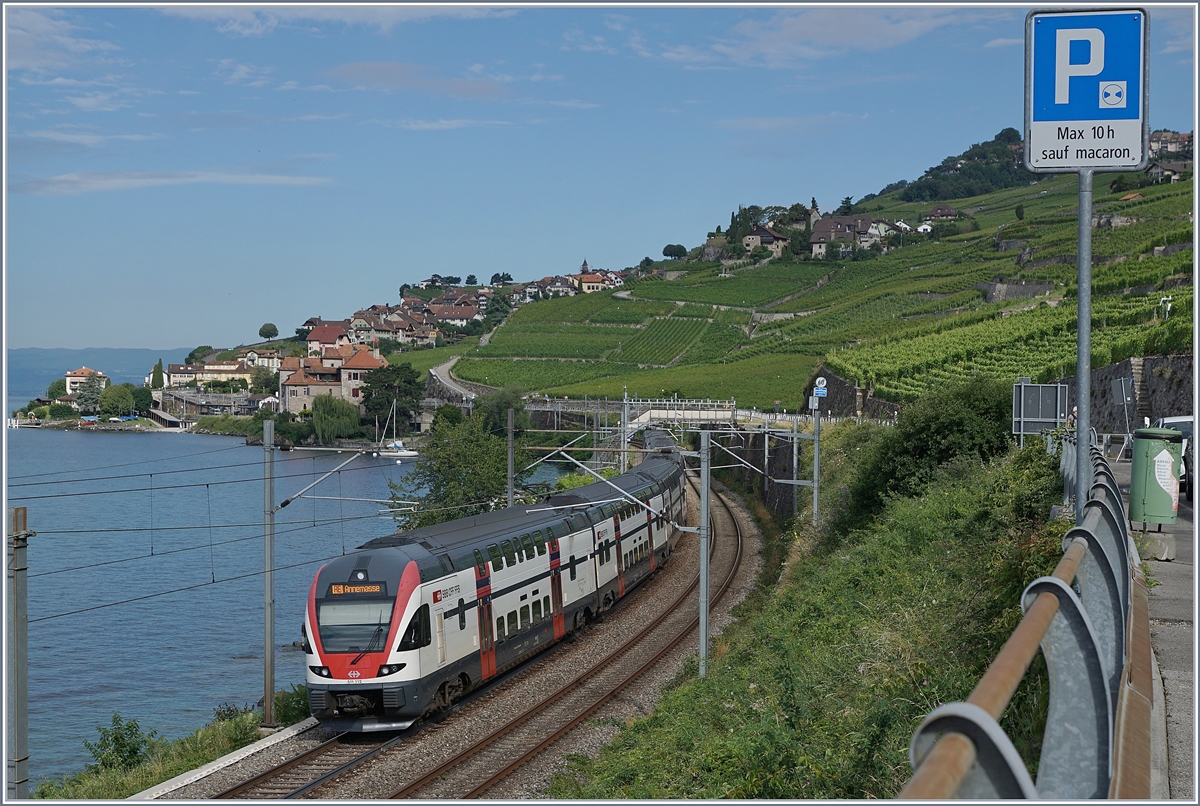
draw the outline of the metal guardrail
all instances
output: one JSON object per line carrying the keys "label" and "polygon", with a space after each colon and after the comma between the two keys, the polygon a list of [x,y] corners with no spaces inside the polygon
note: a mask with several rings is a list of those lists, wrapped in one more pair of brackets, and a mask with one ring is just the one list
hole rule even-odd
{"label": "metal guardrail", "polygon": [[[898,797],[912,799],[957,798],[1062,798],[1150,798],[1150,717],[1152,690],[1147,591],[1137,549],[1131,538],[1119,489],[1101,449],[1090,445],[1094,478],[1081,517],[1063,538],[1064,554],[1051,576],[1033,581],[1022,594],[1024,617],[965,703],[944,704],[930,713],[916,731],[909,746],[914,775]],[[1036,783],[998,721],[1040,646],[1049,672],[1050,696]],[[1063,468],[1075,468],[1073,438],[1060,440]]]}

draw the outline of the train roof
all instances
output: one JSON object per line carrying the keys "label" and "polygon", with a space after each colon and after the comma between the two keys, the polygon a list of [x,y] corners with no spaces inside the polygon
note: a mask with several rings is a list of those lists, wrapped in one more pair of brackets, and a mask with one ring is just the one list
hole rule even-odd
{"label": "train roof", "polygon": [[606,481],[599,481],[552,496],[541,503],[514,506],[372,539],[359,548],[368,549],[414,545],[422,546],[432,554],[446,553],[487,540],[561,524],[570,516],[604,503],[624,500],[611,484],[626,492],[632,493],[669,478],[680,466],[677,453],[674,458],[667,455],[652,455],[629,471]]}

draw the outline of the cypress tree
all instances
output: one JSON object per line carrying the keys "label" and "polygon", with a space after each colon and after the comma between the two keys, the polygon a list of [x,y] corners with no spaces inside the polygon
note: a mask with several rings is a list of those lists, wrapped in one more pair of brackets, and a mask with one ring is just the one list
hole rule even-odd
{"label": "cypress tree", "polygon": [[152,372],[151,383],[150,385],[152,389],[160,389],[164,387],[164,376],[162,363],[162,359],[160,357]]}

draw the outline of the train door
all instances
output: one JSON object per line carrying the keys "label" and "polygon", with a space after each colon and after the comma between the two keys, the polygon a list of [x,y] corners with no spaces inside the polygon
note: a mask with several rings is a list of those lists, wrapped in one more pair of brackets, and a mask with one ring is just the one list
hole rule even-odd
{"label": "train door", "polygon": [[615,551],[614,552],[616,565],[617,597],[624,597],[626,589],[626,572],[631,563],[625,563],[624,547],[622,541],[622,520],[623,510],[618,509],[613,515]]}
{"label": "train door", "polygon": [[437,605],[434,611],[435,635],[435,644],[437,651],[437,662],[439,666],[444,665],[447,660],[447,654],[444,609],[441,605]]}
{"label": "train door", "polygon": [[646,547],[649,554],[650,570],[652,574],[657,570],[657,557],[654,550],[654,546],[655,532],[654,528],[655,522],[655,517],[648,508],[644,513],[646,521]]}
{"label": "train door", "polygon": [[496,675],[495,640],[492,623],[491,590],[491,579],[488,566],[479,550],[475,551],[476,563],[475,571],[478,618],[478,636],[480,659],[480,680],[486,680]]}
{"label": "train door", "polygon": [[561,639],[565,634],[565,614],[563,608],[563,593],[561,567],[562,567],[560,542],[555,536],[555,529],[548,529],[548,537],[551,599],[550,616],[552,620],[554,639]]}

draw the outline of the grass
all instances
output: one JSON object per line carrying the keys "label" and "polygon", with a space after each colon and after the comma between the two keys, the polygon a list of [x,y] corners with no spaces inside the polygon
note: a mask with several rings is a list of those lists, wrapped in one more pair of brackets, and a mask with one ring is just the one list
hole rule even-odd
{"label": "grass", "polygon": [[[1024,583],[1050,570],[1061,555],[1062,523],[1023,523],[1014,517],[1015,501],[1057,479],[1052,466],[1034,450],[986,465],[960,461],[942,470],[921,497],[893,500],[870,527],[843,535],[822,534],[805,527],[795,534],[796,545],[776,592],[755,612],[745,612],[716,640],[705,679],[698,679],[694,665],[684,670],[649,717],[628,723],[596,760],[573,756],[570,772],[554,779],[551,797],[588,799],[717,798],[893,798],[909,777],[908,742],[921,718],[940,703],[964,700],[1020,617],[1019,595]],[[1017,692],[1001,723],[1028,764],[1038,757],[1047,695],[1045,672],[1035,666]],[[854,457],[869,447],[872,427],[849,424],[824,432],[830,452],[822,451],[823,497],[836,507],[842,484],[854,471]]]}
{"label": "grass", "polygon": [[[141,738],[149,744],[145,759],[130,766],[101,766],[95,763],[83,771],[59,780],[42,781],[32,788],[32,797],[47,799],[123,799],[197,768],[259,740],[258,728],[262,719],[262,713],[252,709],[226,705],[216,709],[216,719],[187,736],[169,741],[142,734]],[[294,685],[289,689],[277,692],[275,700],[275,718],[280,727],[294,724],[309,717],[305,686]]]}
{"label": "grass", "polygon": [[454,356],[463,355],[476,347],[480,337],[465,337],[459,344],[422,350],[415,350],[389,355],[387,359],[390,364],[410,363],[423,382],[429,369],[444,363]]}

